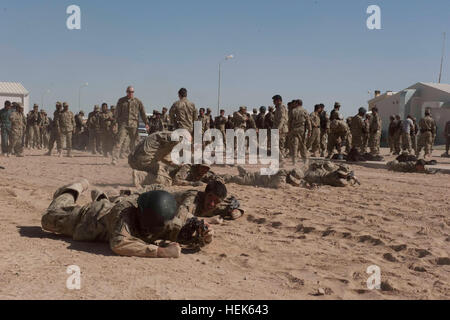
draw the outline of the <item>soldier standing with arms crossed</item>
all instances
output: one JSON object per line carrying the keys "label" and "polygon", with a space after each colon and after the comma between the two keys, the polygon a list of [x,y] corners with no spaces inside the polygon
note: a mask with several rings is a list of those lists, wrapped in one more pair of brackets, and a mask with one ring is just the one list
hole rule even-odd
{"label": "soldier standing with arms crossed", "polygon": [[115,118],[118,125],[118,137],[112,153],[112,164],[117,165],[118,155],[128,136],[130,140],[130,148],[133,152],[138,135],[139,117],[140,116],[145,124],[147,131],[149,130],[149,125],[144,106],[140,100],[134,97],[134,88],[130,85],[126,91],[127,95],[119,99],[116,108]]}

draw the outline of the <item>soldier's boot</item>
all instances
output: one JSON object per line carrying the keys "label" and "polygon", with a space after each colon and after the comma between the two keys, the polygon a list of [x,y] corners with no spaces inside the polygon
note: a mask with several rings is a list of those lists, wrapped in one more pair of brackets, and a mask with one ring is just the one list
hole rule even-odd
{"label": "soldier's boot", "polygon": [[103,199],[109,199],[107,195],[102,191],[98,189],[95,189],[91,191],[91,198],[93,202],[102,200]]}
{"label": "soldier's boot", "polygon": [[58,151],[58,157],[61,158],[62,158],[63,154],[62,156],[62,151]]}
{"label": "soldier's boot", "polygon": [[79,180],[74,182],[74,183],[66,185],[56,190],[53,196],[53,200],[57,198],[61,195],[65,193],[70,193],[74,196],[75,202],[76,202],[78,198],[84,191],[88,190],[89,186],[89,181],[85,179],[81,179]]}
{"label": "soldier's boot", "polygon": [[73,158],[72,151],[70,150],[68,150],[67,155],[67,157],[72,158]]}

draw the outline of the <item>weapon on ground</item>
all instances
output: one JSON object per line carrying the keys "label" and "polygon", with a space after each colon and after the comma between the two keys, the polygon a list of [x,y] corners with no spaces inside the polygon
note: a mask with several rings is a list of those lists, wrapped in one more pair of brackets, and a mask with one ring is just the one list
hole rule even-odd
{"label": "weapon on ground", "polygon": [[205,223],[203,219],[199,219],[196,217],[190,218],[187,222],[180,231],[180,232],[178,237],[181,241],[200,246],[204,245],[204,242],[202,236],[204,232],[208,231],[208,227]]}

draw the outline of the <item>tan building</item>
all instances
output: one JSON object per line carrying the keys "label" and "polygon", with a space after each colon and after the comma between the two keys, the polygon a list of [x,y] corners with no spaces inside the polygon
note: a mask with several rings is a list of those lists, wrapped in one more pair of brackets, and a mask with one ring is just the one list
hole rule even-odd
{"label": "tan building", "polygon": [[405,119],[409,114],[419,120],[424,116],[425,109],[430,108],[432,112],[432,115],[436,122],[438,129],[436,143],[441,144],[445,144],[444,139],[442,134],[445,123],[450,120],[450,84],[424,83],[419,83],[398,92],[387,91],[383,95],[377,90],[374,98],[368,101],[370,111],[374,107],[379,108],[379,113],[383,121],[383,137],[386,137],[389,123],[389,116],[399,114],[402,119]]}

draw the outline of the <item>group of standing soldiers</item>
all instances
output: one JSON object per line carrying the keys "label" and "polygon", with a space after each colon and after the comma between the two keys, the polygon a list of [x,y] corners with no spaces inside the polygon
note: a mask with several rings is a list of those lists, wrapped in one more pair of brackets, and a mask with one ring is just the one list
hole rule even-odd
{"label": "group of standing soldiers", "polygon": [[436,121],[431,117],[431,112],[428,108],[425,112],[425,117],[421,119],[418,124],[416,119],[410,115],[403,121],[399,115],[394,115],[390,117],[390,121],[388,135],[388,141],[391,153],[395,155],[399,155],[401,151],[411,154],[414,152],[417,157],[419,157],[421,150],[424,149],[425,157],[431,156],[437,133]]}
{"label": "group of standing soldiers", "polygon": [[[0,113],[2,128],[2,153],[23,156],[23,146],[37,149],[48,148],[47,155],[51,155],[56,141],[58,153],[61,157],[64,144],[67,151],[67,156],[72,157],[72,148],[112,157],[112,161],[115,165],[118,158],[124,158],[133,149],[138,138],[139,117],[145,125],[147,134],[184,128],[193,134],[193,123],[201,120],[203,133],[211,128],[219,129],[225,138],[227,129],[259,130],[264,129],[278,129],[280,154],[282,158],[291,157],[295,164],[299,155],[306,162],[310,156],[331,158],[335,152],[341,154],[344,146],[347,153],[352,149],[357,149],[361,154],[365,154],[368,147],[371,155],[378,156],[380,152],[380,143],[382,128],[381,118],[376,107],[369,114],[365,108],[360,108],[355,116],[345,119],[340,112],[341,105],[337,102],[328,117],[324,104],[315,104],[313,112],[309,114],[303,106],[302,100],[293,100],[285,106],[280,95],[272,96],[273,107],[253,109],[253,114],[248,113],[245,106],[227,117],[224,110],[220,110],[220,114],[213,119],[211,108],[200,108],[198,112],[194,104],[187,99],[187,90],[183,88],[178,92],[179,100],[174,103],[170,109],[163,108],[161,112],[154,110],[152,116],[147,117],[142,101],[134,97],[134,87],[128,87],[126,96],[118,100],[117,107],[103,103],[101,109],[97,104],[86,119],[83,110],[74,116],[67,103],[57,102],[53,118],[49,118],[44,110],[39,111],[37,104],[25,118],[21,104],[7,102]],[[388,139],[391,152],[399,154],[400,148],[411,153],[413,149],[418,156],[422,148],[426,156],[431,156],[432,146],[436,136],[436,125],[431,116],[431,110],[426,110],[425,117],[418,123],[410,116],[403,122],[399,116],[391,117]],[[270,134],[268,134],[268,149],[270,150]]]}

